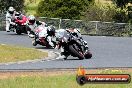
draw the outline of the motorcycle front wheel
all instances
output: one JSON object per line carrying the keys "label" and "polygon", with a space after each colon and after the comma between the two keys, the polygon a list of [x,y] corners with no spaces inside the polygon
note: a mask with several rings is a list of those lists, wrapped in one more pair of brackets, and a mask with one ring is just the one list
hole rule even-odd
{"label": "motorcycle front wheel", "polygon": [[21,35],[22,31],[21,33],[21,28],[22,27],[18,26],[16,28],[16,33],[19,35]]}
{"label": "motorcycle front wheel", "polygon": [[21,35],[21,31],[16,29],[16,33],[19,35]]}
{"label": "motorcycle front wheel", "polygon": [[84,56],[85,56],[85,59],[90,59],[92,57],[92,53],[89,51],[87,51]]}

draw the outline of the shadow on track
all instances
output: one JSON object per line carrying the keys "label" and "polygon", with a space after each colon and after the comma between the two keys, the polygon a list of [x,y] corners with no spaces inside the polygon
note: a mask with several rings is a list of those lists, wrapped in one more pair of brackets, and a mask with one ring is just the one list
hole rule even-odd
{"label": "shadow on track", "polygon": [[27,34],[19,34],[21,35],[14,33],[10,33],[12,34],[6,34],[8,35],[12,35],[23,36],[27,36]]}
{"label": "shadow on track", "polygon": [[53,48],[48,47],[50,48],[48,48],[44,46],[40,46],[42,47],[35,47],[35,49],[55,49]]}
{"label": "shadow on track", "polygon": [[77,58],[67,58],[66,60],[62,59],[56,59],[56,61],[74,61],[72,60],[79,61],[83,61]]}

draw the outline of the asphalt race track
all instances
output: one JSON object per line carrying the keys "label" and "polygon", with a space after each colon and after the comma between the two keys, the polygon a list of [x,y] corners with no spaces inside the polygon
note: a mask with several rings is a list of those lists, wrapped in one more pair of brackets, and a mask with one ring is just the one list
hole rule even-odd
{"label": "asphalt race track", "polygon": [[[94,56],[90,59],[79,60],[76,58],[70,56],[69,58],[68,56],[68,60],[55,60],[30,62],[22,63],[3,64],[0,64],[0,69],[42,69],[49,68],[47,69],[54,68],[76,68],[82,65],[83,66],[86,68],[97,68],[114,67],[132,67],[132,38],[130,37],[114,37],[96,36],[88,36],[84,35],[83,37],[88,43],[90,49],[93,55]],[[8,32],[1,31],[0,34],[0,44],[5,44],[21,46],[29,47],[34,48],[39,48],[44,49],[44,47],[40,46],[34,47],[32,46],[30,38],[26,35],[16,35],[16,34],[11,32],[7,33]],[[60,52],[52,49],[48,49],[53,51]],[[54,57],[53,59],[55,59]]]}

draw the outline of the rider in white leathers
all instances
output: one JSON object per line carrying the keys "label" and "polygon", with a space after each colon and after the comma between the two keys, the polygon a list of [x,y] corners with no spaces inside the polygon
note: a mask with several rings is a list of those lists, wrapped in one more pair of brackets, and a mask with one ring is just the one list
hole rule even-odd
{"label": "rider in white leathers", "polygon": [[[54,44],[52,43],[51,38],[50,36],[48,36],[47,32],[49,28],[44,26],[46,26],[46,23],[45,22],[41,22],[41,21],[36,21],[36,18],[32,15],[29,16],[29,22],[27,23],[28,28],[27,29],[29,37],[32,36],[35,33],[35,30],[39,25],[43,25],[44,28],[42,28],[44,31],[41,32],[45,32],[43,34],[47,34],[46,38],[47,37],[47,39],[50,45],[51,45],[53,48]],[[36,41],[32,42],[33,45],[36,46],[36,43],[34,43]],[[47,30],[45,31],[45,30]],[[29,30],[28,30],[29,29]],[[33,32],[33,33],[32,33]]]}
{"label": "rider in white leathers", "polygon": [[13,25],[15,26],[16,24],[13,22],[11,21],[14,19],[15,15],[15,9],[13,7],[9,7],[9,8],[6,14],[6,31],[9,32],[10,32],[10,26]]}

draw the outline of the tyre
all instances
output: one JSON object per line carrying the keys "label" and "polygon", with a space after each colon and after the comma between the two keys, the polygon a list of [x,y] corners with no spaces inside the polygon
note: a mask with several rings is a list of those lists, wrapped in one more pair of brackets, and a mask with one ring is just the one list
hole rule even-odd
{"label": "tyre", "polygon": [[16,28],[16,33],[19,35],[21,35],[21,28],[22,27],[18,26]]}
{"label": "tyre", "polygon": [[74,45],[77,45],[75,44],[71,45],[69,45],[69,52],[73,54],[73,55],[77,57],[81,60],[85,59],[84,58],[84,56],[83,53],[82,55],[80,51],[80,53],[76,50],[78,49],[75,49]]}
{"label": "tyre", "polygon": [[29,34],[27,32],[26,26],[24,26],[23,29],[25,34]]}
{"label": "tyre", "polygon": [[85,59],[90,59],[92,57],[92,53],[89,51],[87,52],[86,53],[84,56],[85,56]]}
{"label": "tyre", "polygon": [[37,43],[33,41],[32,40],[32,45],[35,46],[37,45]]}
{"label": "tyre", "polygon": [[19,35],[21,35],[21,31],[16,29],[16,33]]}

